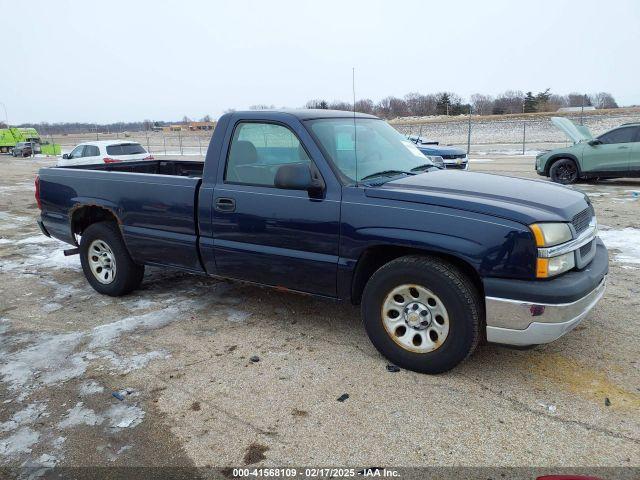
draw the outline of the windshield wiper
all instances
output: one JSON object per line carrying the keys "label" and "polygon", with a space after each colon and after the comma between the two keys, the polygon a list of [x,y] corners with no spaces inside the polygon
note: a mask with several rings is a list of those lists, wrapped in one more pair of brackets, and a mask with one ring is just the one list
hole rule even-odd
{"label": "windshield wiper", "polygon": [[373,173],[362,178],[361,181],[383,176],[392,176],[404,174],[407,175],[416,175],[416,173],[410,171],[396,170],[384,170],[382,171]]}
{"label": "windshield wiper", "polygon": [[424,171],[431,167],[438,168],[435,164],[431,163],[432,164],[425,164],[417,166],[411,169],[411,172],[417,172]]}

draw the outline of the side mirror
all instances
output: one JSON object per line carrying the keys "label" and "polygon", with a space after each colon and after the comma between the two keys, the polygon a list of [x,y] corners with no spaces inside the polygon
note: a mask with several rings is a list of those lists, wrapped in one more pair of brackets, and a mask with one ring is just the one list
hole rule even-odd
{"label": "side mirror", "polygon": [[591,140],[587,143],[591,146],[595,146],[603,144],[601,143],[603,142],[598,139],[594,139],[592,140]]}
{"label": "side mirror", "polygon": [[306,191],[311,195],[316,195],[321,194],[324,190],[325,186],[319,174],[312,172],[309,164],[303,163],[281,165],[276,172],[274,183],[276,188],[294,190],[302,190]]}
{"label": "side mirror", "polygon": [[66,154],[66,153],[62,155],[63,160],[64,159],[68,159],[69,158],[69,154]]}

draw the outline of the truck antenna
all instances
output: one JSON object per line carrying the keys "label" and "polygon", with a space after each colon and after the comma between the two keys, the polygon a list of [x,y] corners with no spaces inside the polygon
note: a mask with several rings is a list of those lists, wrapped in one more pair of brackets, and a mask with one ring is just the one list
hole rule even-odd
{"label": "truck antenna", "polygon": [[356,117],[356,106],[355,77],[355,67],[352,67],[352,85],[353,103],[352,107],[353,115],[354,137],[354,147],[355,169],[355,173],[356,187],[359,186],[358,171],[357,146],[357,140]]}

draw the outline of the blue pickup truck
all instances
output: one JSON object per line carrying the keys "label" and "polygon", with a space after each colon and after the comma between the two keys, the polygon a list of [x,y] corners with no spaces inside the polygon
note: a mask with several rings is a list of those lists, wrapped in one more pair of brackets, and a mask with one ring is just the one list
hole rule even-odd
{"label": "blue pickup truck", "polygon": [[576,326],[603,296],[609,256],[598,236],[594,210],[586,194],[550,182],[436,168],[415,146],[381,119],[368,115],[322,110],[236,112],[224,115],[217,124],[204,162],[157,160],[41,169],[36,180],[36,198],[42,213],[39,223],[43,233],[75,246],[65,253],[79,253],[84,274],[95,291],[112,296],[124,295],[140,286],[146,265],[163,266],[292,290],[360,304],[365,329],[375,348],[397,365],[420,372],[439,373],[452,368],[471,354],[480,341],[525,347],[555,340]]}

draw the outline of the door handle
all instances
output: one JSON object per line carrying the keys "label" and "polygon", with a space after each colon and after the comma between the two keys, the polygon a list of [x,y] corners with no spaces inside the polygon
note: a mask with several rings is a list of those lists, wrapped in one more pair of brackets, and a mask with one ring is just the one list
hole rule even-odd
{"label": "door handle", "polygon": [[235,199],[223,197],[220,197],[215,200],[215,210],[221,212],[234,212],[236,207]]}
{"label": "door handle", "polygon": [[619,146],[618,149],[627,149],[630,147],[626,146]]}

